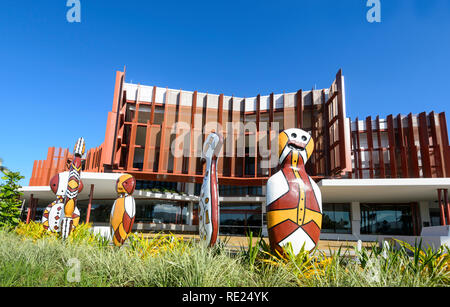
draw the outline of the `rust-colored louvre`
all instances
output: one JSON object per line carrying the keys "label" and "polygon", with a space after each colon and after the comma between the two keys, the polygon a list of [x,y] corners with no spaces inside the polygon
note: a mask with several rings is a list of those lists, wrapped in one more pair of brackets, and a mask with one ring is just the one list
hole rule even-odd
{"label": "rust-colored louvre", "polygon": [[383,121],[377,116],[375,122],[369,115],[363,123],[364,129],[360,129],[362,123],[356,119],[352,133],[354,141],[353,146],[354,166],[353,173],[356,178],[425,178],[450,177],[448,166],[450,162],[447,130],[444,112],[437,115],[433,112],[428,114],[424,112],[418,115],[396,116],[390,115]]}
{"label": "rust-colored louvre", "polygon": [[66,170],[66,161],[72,157],[69,154],[69,149],[63,149],[61,148],[55,149],[55,147],[50,147],[48,150],[47,159],[34,161],[33,170],[29,183],[30,186],[44,186],[49,185],[50,179],[56,174],[62,172]]}
{"label": "rust-colored louvre", "polygon": [[[313,171],[314,175],[327,177],[332,176],[340,176],[352,170],[349,137],[346,136],[346,125],[348,125],[346,121],[345,106],[345,92],[343,75],[341,69],[336,76],[336,80],[332,84],[328,91],[328,95],[326,95],[324,90],[320,91],[311,91],[309,99],[312,101],[310,113],[312,134],[316,142],[316,147],[312,162],[314,166]],[[303,117],[303,121],[307,126],[307,123]]]}

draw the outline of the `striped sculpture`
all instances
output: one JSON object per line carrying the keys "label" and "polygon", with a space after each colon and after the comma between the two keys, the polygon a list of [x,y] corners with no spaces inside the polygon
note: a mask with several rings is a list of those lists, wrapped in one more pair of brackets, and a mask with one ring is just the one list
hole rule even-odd
{"label": "striped sculpture", "polygon": [[78,193],[80,192],[82,187],[81,182],[82,157],[85,151],[85,142],[83,138],[79,138],[75,145],[72,162],[70,164],[67,186],[63,200],[64,204],[64,216],[61,221],[61,235],[64,240],[68,237],[74,226],[74,220],[73,215],[75,211],[77,200]]}

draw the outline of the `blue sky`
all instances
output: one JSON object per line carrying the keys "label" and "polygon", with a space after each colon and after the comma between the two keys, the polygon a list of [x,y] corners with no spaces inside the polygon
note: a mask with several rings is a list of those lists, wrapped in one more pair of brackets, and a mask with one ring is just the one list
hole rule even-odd
{"label": "blue sky", "polygon": [[34,159],[45,159],[48,146],[72,147],[79,136],[85,137],[88,148],[100,145],[104,138],[107,114],[112,104],[115,72],[127,65],[127,82],[245,96],[303,89],[328,87],[341,67],[346,78],[347,114],[350,118],[425,111],[445,112],[450,116],[449,86],[450,82],[450,0],[381,0],[382,23],[368,23],[366,0],[224,1],[127,1],[81,0],[81,23],[68,23],[66,19],[66,0],[51,0],[31,1],[3,0],[0,12],[0,94],[1,113],[0,126],[0,155],[6,166],[27,176],[21,183],[27,186]]}

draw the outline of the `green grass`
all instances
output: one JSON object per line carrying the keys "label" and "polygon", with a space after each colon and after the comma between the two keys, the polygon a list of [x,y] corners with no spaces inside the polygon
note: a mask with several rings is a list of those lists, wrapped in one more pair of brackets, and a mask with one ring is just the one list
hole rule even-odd
{"label": "green grass", "polygon": [[[316,286],[325,287],[410,286],[419,287],[450,286],[450,261],[448,250],[421,252],[408,245],[398,251],[389,251],[385,258],[381,249],[361,250],[356,257],[349,257],[340,250],[328,257],[318,252],[311,254],[304,252],[295,257],[287,248],[285,256],[270,254],[268,247],[261,241],[236,253],[231,253],[223,245],[213,248],[203,248],[194,241],[184,241],[168,235],[162,235],[151,240],[135,235],[130,237],[128,246],[117,248],[90,234],[86,225],[73,234],[73,239],[65,242],[53,235],[42,233],[38,225],[25,226],[20,224],[16,231],[0,230],[0,286],[146,286],[169,287],[267,287]],[[79,262],[80,278],[78,282],[71,282],[66,278],[74,272],[74,266],[67,264],[71,258]]]}

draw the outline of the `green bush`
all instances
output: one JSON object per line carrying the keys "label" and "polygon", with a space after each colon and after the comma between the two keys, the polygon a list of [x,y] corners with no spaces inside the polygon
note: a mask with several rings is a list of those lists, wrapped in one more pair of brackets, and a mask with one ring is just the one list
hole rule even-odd
{"label": "green bush", "polygon": [[17,183],[24,178],[19,172],[13,172],[5,170],[2,170],[3,175],[2,180],[7,181],[0,185],[0,227],[12,228],[18,225],[20,217],[20,209],[21,204],[20,197],[23,194],[18,191],[21,186]]}

